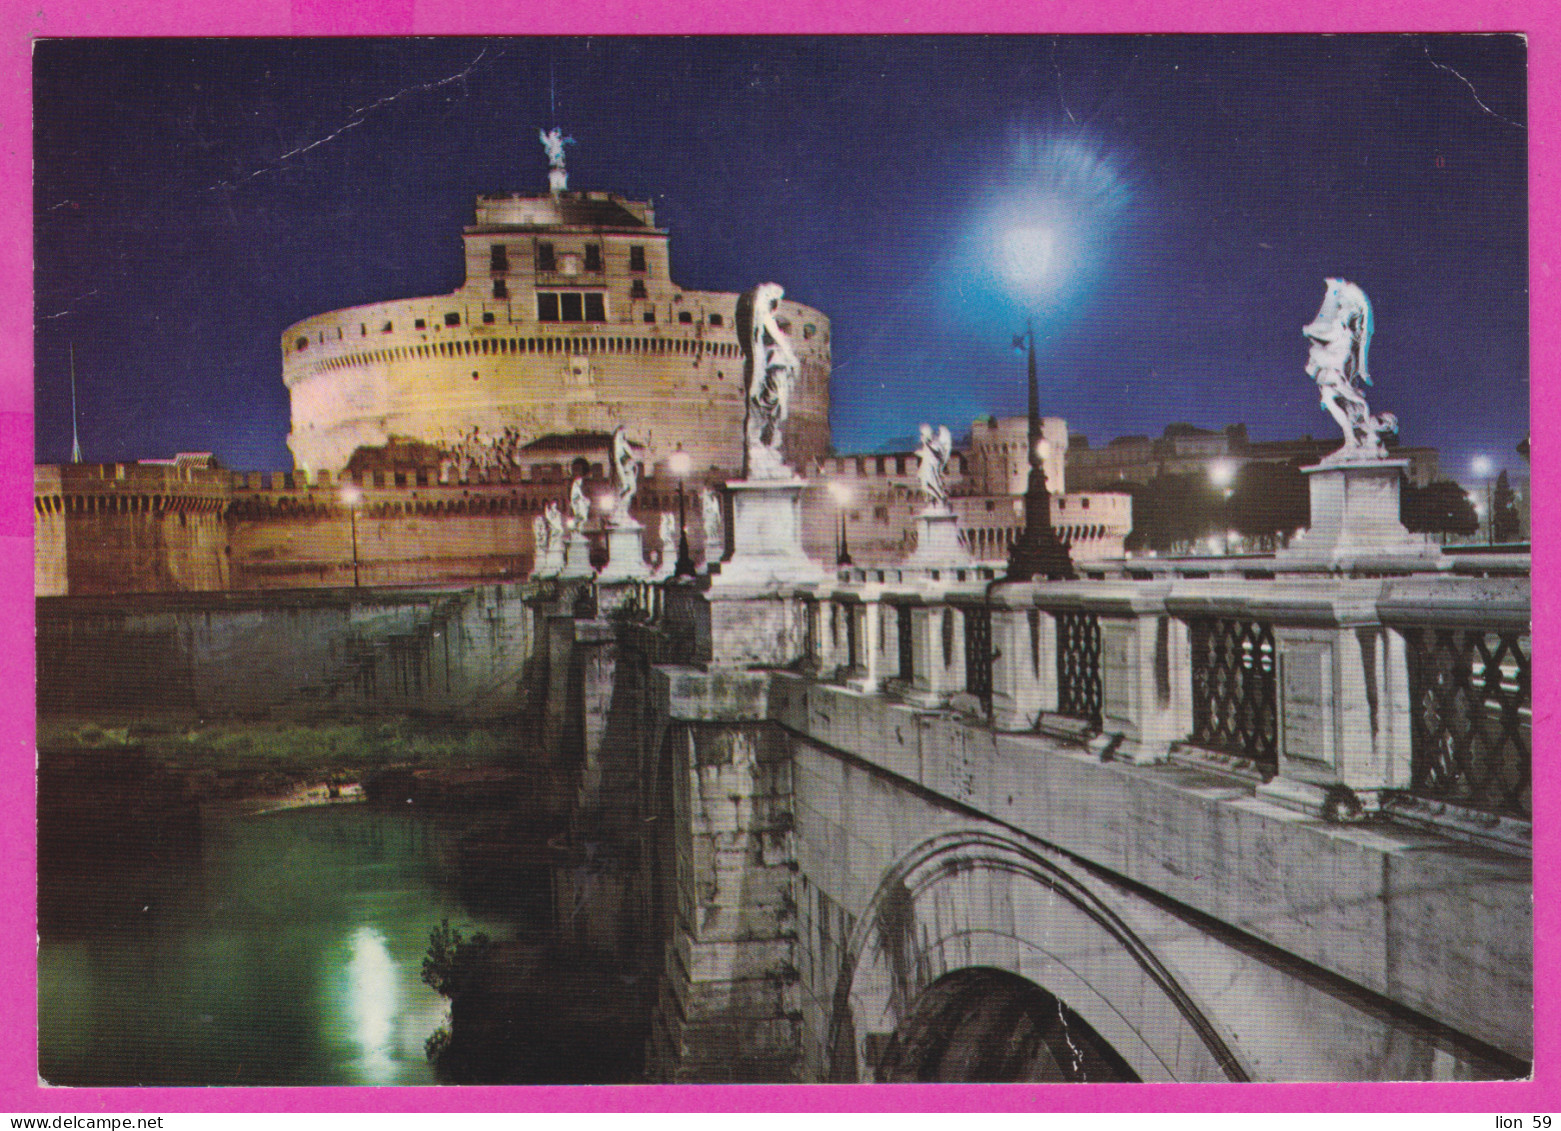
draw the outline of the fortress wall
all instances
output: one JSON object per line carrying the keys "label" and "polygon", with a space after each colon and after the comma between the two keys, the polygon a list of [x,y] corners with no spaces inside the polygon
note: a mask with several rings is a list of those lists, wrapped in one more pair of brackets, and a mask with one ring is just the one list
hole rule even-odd
{"label": "fortress wall", "polygon": [[134,592],[171,592],[225,588],[229,582],[227,531],[224,518],[228,488],[225,473],[159,464],[70,464],[35,468],[35,582],[37,594],[100,594]]}
{"label": "fortress wall", "polygon": [[[361,586],[418,584],[521,576],[530,571],[532,556],[531,514],[508,510],[483,512],[389,513],[377,516],[361,514],[357,521],[358,580]],[[278,511],[263,518],[235,521],[231,528],[234,587],[242,590],[353,585],[352,519],[344,507],[319,511]]]}
{"label": "fortress wall", "polygon": [[[732,328],[737,295],[684,291],[692,322],[539,324],[516,305],[470,302],[460,293],[445,299],[389,303],[322,314],[291,327],[284,339],[284,376],[292,398],[291,448],[300,467],[333,470],[343,467],[359,446],[381,446],[393,435],[447,445],[465,437],[474,425],[488,436],[516,427],[525,441],[545,434],[585,430],[608,431],[624,422],[635,440],[647,444],[652,464],[682,445],[699,466],[740,467],[743,401],[741,352]],[[827,453],[829,442],[829,321],[817,311],[789,301],[781,306],[803,369],[792,401],[788,444],[798,467]],[[717,308],[724,311],[720,327],[708,323]]]}

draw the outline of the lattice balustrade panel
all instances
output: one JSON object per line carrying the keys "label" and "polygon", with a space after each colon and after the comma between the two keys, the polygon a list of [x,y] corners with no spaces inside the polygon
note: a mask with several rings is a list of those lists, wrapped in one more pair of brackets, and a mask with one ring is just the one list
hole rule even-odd
{"label": "lattice balustrade panel", "polygon": [[1098,616],[1085,612],[1064,612],[1056,615],[1058,698],[1058,714],[1086,721],[1098,726],[1102,717],[1103,692],[1101,670],[1101,628]]}
{"label": "lattice balustrade panel", "polygon": [[1531,748],[1532,742],[1531,637],[1518,631],[1492,632],[1470,627],[1416,627],[1405,629],[1412,714],[1412,793],[1500,815],[1529,819],[1531,815]]}
{"label": "lattice balustrade panel", "polygon": [[1192,657],[1193,741],[1202,746],[1234,754],[1277,769],[1277,701],[1275,650],[1272,627],[1268,622],[1220,617],[1200,617],[1189,620]]}
{"label": "lattice balustrade panel", "polygon": [[984,708],[990,709],[992,693],[992,644],[991,611],[988,607],[964,609],[966,684],[966,691],[981,700]]}

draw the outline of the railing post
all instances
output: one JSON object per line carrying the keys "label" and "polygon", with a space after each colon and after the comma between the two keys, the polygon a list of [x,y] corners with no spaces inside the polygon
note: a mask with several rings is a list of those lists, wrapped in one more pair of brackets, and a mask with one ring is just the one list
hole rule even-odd
{"label": "railing post", "polygon": [[1055,622],[1051,615],[1033,606],[1037,586],[1029,582],[999,587],[993,591],[992,620],[992,726],[998,731],[1025,732],[1034,728],[1044,712],[1056,711],[1057,699]]}
{"label": "railing post", "polygon": [[1363,808],[1377,809],[1384,791],[1407,786],[1410,755],[1408,728],[1391,725],[1400,714],[1387,666],[1393,650],[1376,612],[1379,581],[1339,594],[1320,611],[1322,624],[1274,626],[1278,665],[1279,718],[1278,777],[1259,791],[1273,799],[1308,812],[1322,813],[1329,803],[1329,791],[1346,786]]}
{"label": "railing post", "polygon": [[927,599],[931,603],[915,607],[912,612],[914,678],[912,687],[905,699],[913,705],[940,709],[964,687],[963,625],[959,610],[943,601],[941,597],[929,595]]}
{"label": "railing post", "polygon": [[879,590],[875,584],[862,587],[860,604],[848,607],[848,611],[856,620],[856,652],[848,686],[871,695],[878,691],[883,677],[883,668],[880,643],[880,625],[882,606]]}
{"label": "railing post", "polygon": [[1111,594],[1110,608],[1100,610],[1101,729],[1121,737],[1115,754],[1126,761],[1144,763],[1165,760],[1172,745],[1184,739],[1191,728],[1190,659],[1186,625],[1169,614],[1165,605],[1166,585],[1138,586]]}

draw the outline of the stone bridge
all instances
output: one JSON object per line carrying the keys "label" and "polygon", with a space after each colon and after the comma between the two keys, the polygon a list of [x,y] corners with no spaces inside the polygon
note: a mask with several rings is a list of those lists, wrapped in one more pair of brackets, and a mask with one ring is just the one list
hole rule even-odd
{"label": "stone bridge", "polygon": [[1179,1080],[1469,1079],[1526,1076],[1532,1056],[1532,940],[1528,786],[1530,737],[1528,578],[1494,557],[1462,572],[1349,577],[1179,571],[1021,584],[859,572],[800,586],[745,586],[704,578],[596,588],[587,602],[546,581],[532,592],[556,673],[547,698],[555,732],[577,715],[583,812],[612,813],[639,855],[641,930],[665,941],[665,970],[649,1054],[653,1077],[668,1081]]}

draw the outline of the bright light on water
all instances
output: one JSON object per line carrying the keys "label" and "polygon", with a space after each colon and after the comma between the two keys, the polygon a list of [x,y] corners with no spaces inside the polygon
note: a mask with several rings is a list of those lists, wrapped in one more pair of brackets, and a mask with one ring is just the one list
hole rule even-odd
{"label": "bright light on water", "polygon": [[383,935],[373,927],[357,928],[350,940],[351,957],[347,967],[348,989],[348,1010],[353,1036],[359,1047],[359,1058],[365,1081],[372,1083],[390,1083],[396,1076],[397,1066],[394,1047],[395,1025],[400,1004],[396,963],[390,954]]}

